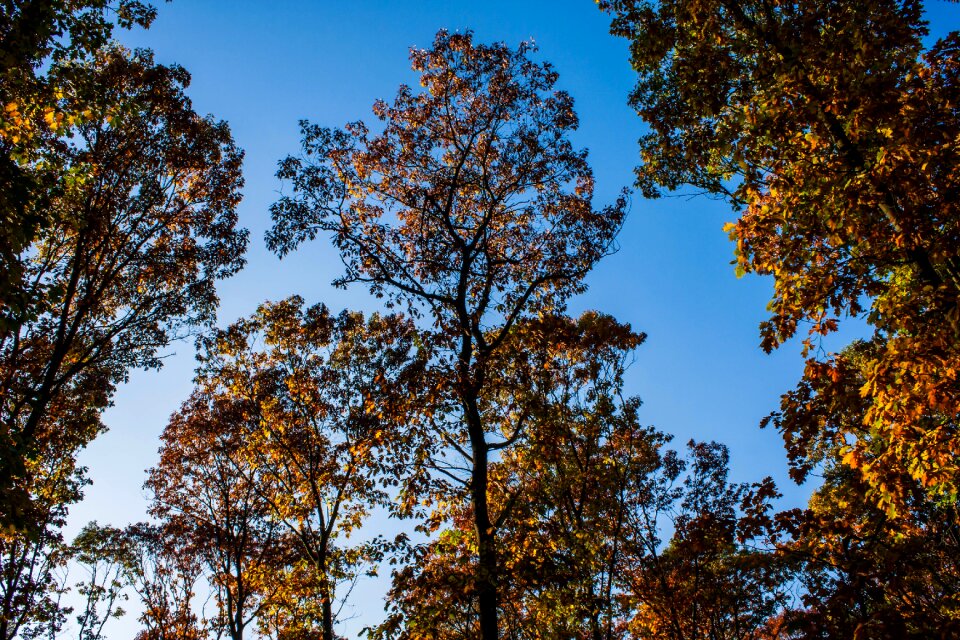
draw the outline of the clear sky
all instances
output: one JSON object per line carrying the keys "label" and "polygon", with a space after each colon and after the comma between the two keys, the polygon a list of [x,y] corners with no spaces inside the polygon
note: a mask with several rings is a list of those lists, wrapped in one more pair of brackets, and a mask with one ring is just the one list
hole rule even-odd
{"label": "clear sky", "polygon": [[[325,0],[180,0],[162,5],[152,30],[122,35],[128,46],[153,48],[159,63],[180,63],[194,75],[189,94],[197,110],[229,121],[238,144],[246,150],[244,202],[240,205],[240,222],[252,232],[247,268],[221,286],[221,325],[252,312],[259,303],[300,293],[308,302],[325,302],[332,308],[377,309],[377,303],[361,288],[337,291],[328,284],[340,271],[339,259],[324,239],[309,243],[282,262],[264,249],[263,234],[269,224],[268,208],[282,187],[274,175],[278,159],[298,150],[298,119],[334,126],[371,117],[370,106],[376,98],[391,99],[400,83],[416,83],[407,58],[410,46],[428,47],[437,29],[472,29],[480,42],[536,40],[540,58],[553,62],[560,75],[559,86],[573,95],[581,123],[574,142],[588,149],[597,180],[597,206],[610,202],[621,187],[631,184],[642,123],[625,103],[635,77],[627,61],[627,43],[608,35],[608,20],[590,0],[488,0],[483,2],[372,0],[333,1]],[[750,482],[771,474],[785,494],[784,506],[800,506],[810,487],[795,487],[788,479],[780,435],[757,426],[801,375],[802,361],[796,343],[768,356],[759,350],[758,323],[764,319],[771,283],[758,277],[735,278],[732,266],[733,248],[721,227],[735,215],[722,204],[702,198],[668,198],[649,202],[636,195],[619,241],[620,252],[604,260],[588,278],[590,290],[571,303],[571,313],[596,308],[649,334],[628,374],[628,392],[643,397],[642,420],[676,436],[677,447],[690,438],[721,441],[730,446],[733,479]],[[174,344],[162,372],[134,372],[104,419],[111,429],[80,456],[93,481],[82,504],[72,507],[70,535],[90,519],[119,526],[145,518],[144,471],[157,461],[158,438],[168,418],[189,393],[194,364],[192,344]],[[378,620],[383,607],[375,595],[382,585],[372,585],[358,592],[357,618],[340,630],[346,633]],[[933,0],[928,3],[933,31],[940,33],[960,27],[959,6]],[[115,625],[110,638],[129,638],[134,616]]]}

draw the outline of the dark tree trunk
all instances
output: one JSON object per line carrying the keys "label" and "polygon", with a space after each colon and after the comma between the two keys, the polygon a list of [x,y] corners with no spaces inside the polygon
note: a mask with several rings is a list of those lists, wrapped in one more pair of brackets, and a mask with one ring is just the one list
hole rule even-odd
{"label": "dark tree trunk", "polygon": [[473,459],[471,475],[471,499],[474,511],[474,523],[476,531],[478,547],[478,563],[476,577],[476,588],[482,640],[499,640],[498,607],[498,585],[499,569],[497,560],[496,535],[488,509],[488,450],[480,414],[477,405],[476,393],[464,398]]}
{"label": "dark tree trunk", "polygon": [[321,605],[322,607],[322,636],[323,640],[335,640],[333,625],[333,619],[332,602],[328,591],[323,596]]}

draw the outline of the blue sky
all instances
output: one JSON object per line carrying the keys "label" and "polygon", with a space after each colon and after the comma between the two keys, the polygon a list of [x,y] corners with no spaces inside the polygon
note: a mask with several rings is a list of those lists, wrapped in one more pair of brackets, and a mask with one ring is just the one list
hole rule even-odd
{"label": "blue sky", "polygon": [[[429,46],[437,29],[473,29],[477,40],[515,43],[532,38],[560,74],[559,86],[573,95],[581,123],[574,142],[588,149],[597,180],[597,206],[610,202],[621,187],[631,185],[642,123],[625,103],[635,77],[627,61],[627,43],[608,35],[608,20],[590,0],[456,2],[379,0],[330,1],[182,0],[162,6],[152,30],[122,35],[126,45],[154,49],[158,62],[182,64],[194,75],[189,94],[197,110],[229,121],[238,144],[246,150],[244,200],[240,207],[241,224],[252,231],[248,265],[241,274],[221,284],[221,324],[250,313],[262,302],[300,293],[308,302],[325,302],[332,308],[377,309],[377,303],[361,287],[338,291],[328,284],[340,272],[339,260],[326,241],[317,240],[281,261],[264,249],[263,234],[269,224],[268,208],[282,187],[274,176],[277,160],[299,148],[297,121],[304,118],[330,127],[369,117],[373,100],[393,97],[399,84],[416,82],[406,57],[410,46]],[[801,505],[810,488],[794,486],[787,478],[781,439],[777,433],[758,429],[759,420],[777,407],[779,395],[793,386],[803,369],[798,345],[788,345],[770,356],[760,352],[757,326],[764,319],[771,283],[758,277],[735,278],[732,266],[733,248],[721,227],[735,215],[722,204],[703,198],[669,198],[648,202],[635,194],[617,253],[603,261],[588,278],[589,291],[572,302],[571,313],[597,308],[649,334],[628,374],[628,392],[643,397],[642,420],[676,436],[678,447],[691,438],[722,441],[730,446],[733,479],[752,482],[770,474],[778,481],[788,506]],[[194,363],[192,344],[174,344],[161,372],[134,372],[104,419],[111,429],[80,456],[93,480],[85,501],[72,509],[70,534],[91,519],[120,526],[145,518],[144,471],[156,461],[159,435],[169,416],[189,394]],[[932,0],[928,5],[933,29],[939,33],[960,27],[957,5]],[[343,631],[376,621],[382,608],[374,586],[360,592],[359,615]],[[113,637],[125,637],[134,620],[115,626]]]}

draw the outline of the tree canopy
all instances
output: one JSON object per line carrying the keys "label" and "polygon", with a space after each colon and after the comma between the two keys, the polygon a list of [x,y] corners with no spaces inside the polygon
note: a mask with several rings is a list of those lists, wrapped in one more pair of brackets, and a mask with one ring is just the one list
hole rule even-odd
{"label": "tree canopy", "polygon": [[[336,127],[300,121],[300,150],[280,161],[265,246],[281,259],[326,240],[340,256],[334,285],[361,291],[371,309],[339,311],[295,291],[306,283],[288,268],[266,303],[244,289],[244,316],[217,321],[217,283],[242,269],[248,234],[238,225],[243,156],[225,122],[195,112],[187,70],[116,42],[117,30],[151,26],[155,7],[137,0],[0,1],[0,533],[0,640],[72,637],[103,640],[132,607],[140,640],[341,640],[356,610],[370,640],[894,640],[960,636],[960,509],[958,505],[960,278],[958,33],[931,40],[919,0],[599,0],[594,15],[627,41],[637,82],[628,102],[644,122],[635,185],[645,198],[706,196],[730,213],[734,274],[770,276],[769,318],[759,325],[760,349],[800,348],[802,378],[759,414],[783,437],[788,475],[805,487],[803,507],[718,440],[719,419],[676,448],[669,424],[653,426],[632,382],[669,374],[641,359],[642,376],[629,373],[648,336],[619,318],[582,305],[593,268],[617,249],[631,193],[614,191],[603,205],[572,96],[533,44],[480,43],[472,31],[438,31],[430,46],[409,50],[414,82],[372,105],[373,118]],[[71,536],[70,513],[91,482],[81,451],[107,430],[105,413],[134,369],[159,369],[172,344],[193,337],[197,364],[190,392],[165,423],[157,458],[146,472],[147,522],[87,525]],[[617,296],[641,295],[641,272],[617,280]],[[380,604],[356,586],[378,576],[387,593]],[[700,315],[687,326],[707,336],[715,319]],[[672,401],[693,403],[704,396],[688,385]],[[647,309],[645,321],[675,303],[667,297]],[[622,239],[625,253],[642,251],[635,235]],[[670,350],[676,369],[700,367]]]}

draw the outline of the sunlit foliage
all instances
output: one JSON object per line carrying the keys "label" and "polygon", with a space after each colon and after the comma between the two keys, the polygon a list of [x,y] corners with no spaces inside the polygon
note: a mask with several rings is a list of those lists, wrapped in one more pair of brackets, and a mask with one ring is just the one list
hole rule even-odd
{"label": "sunlit foliage", "polygon": [[594,182],[584,152],[574,148],[567,135],[578,126],[570,95],[554,88],[558,76],[549,64],[533,62],[528,43],[513,50],[502,44],[475,45],[471,34],[438,33],[432,49],[411,51],[412,66],[420,76],[421,91],[403,85],[392,105],[379,100],[374,106],[378,133],[359,121],[339,130],[303,123],[303,154],[282,161],[279,176],[290,183],[293,192],[273,205],[274,228],[267,235],[268,245],[282,255],[321,233],[329,233],[346,266],[338,284],[362,283],[391,303],[404,303],[413,314],[427,317],[422,330],[434,353],[433,374],[420,402],[456,414],[440,434],[448,456],[460,456],[467,471],[478,562],[472,573],[484,639],[499,638],[500,528],[503,514],[491,512],[489,472],[492,452],[506,448],[522,431],[522,421],[506,425],[499,414],[492,420],[481,400],[493,374],[491,363],[501,351],[524,348],[512,340],[518,321],[540,313],[561,311],[568,296],[584,290],[583,277],[599,258],[609,252],[624,215],[625,200],[598,211],[591,206]]}
{"label": "sunlit foliage", "polygon": [[600,3],[614,15],[613,32],[631,39],[631,61],[641,78],[630,100],[652,129],[642,139],[638,183],[648,196],[686,184],[728,200],[743,213],[728,229],[737,244],[737,270],[773,275],[775,291],[769,307],[773,317],[761,327],[764,349],[774,349],[805,326],[806,385],[826,379],[841,385],[850,368],[840,359],[819,352],[819,337],[831,333],[846,314],[865,318],[874,329],[869,355],[860,361],[861,393],[871,401],[856,423],[875,435],[867,442],[844,424],[809,424],[796,439],[811,449],[843,441],[846,464],[862,473],[874,499],[895,515],[909,490],[898,481],[905,474],[938,496],[956,499],[960,442],[957,433],[960,399],[957,382],[960,280],[960,235],[957,86],[960,63],[956,33],[924,50],[922,4],[915,0],[817,2],[697,0],[650,2],[627,0]]}

